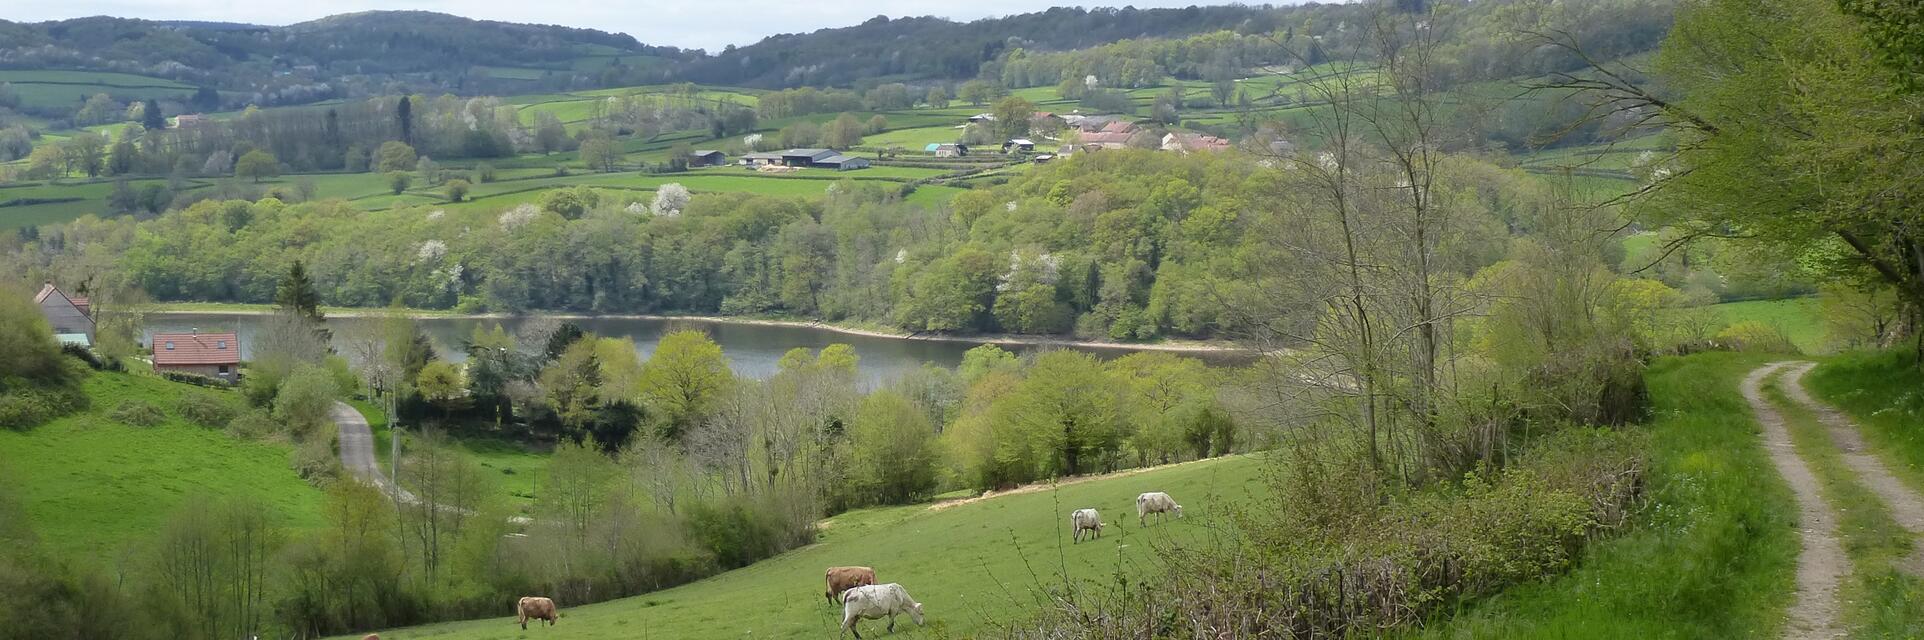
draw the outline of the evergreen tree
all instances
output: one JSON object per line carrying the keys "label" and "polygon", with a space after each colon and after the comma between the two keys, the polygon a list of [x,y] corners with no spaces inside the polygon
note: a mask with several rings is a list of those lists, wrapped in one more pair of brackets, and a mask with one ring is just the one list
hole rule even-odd
{"label": "evergreen tree", "polygon": [[397,107],[397,117],[400,139],[404,144],[412,145],[412,115],[411,98],[403,95]]}
{"label": "evergreen tree", "polygon": [[319,310],[319,299],[316,290],[301,261],[296,260],[278,287],[275,298],[275,304],[281,311],[295,314],[305,319],[318,323],[324,321],[324,317]]}
{"label": "evergreen tree", "polygon": [[160,107],[155,99],[149,98],[143,102],[142,117],[142,125],[146,130],[157,131],[166,128],[166,123]]}

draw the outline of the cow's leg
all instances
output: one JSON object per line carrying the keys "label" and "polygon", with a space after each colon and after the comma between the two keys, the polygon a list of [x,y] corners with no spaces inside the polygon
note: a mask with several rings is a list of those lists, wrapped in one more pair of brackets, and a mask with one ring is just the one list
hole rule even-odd
{"label": "cow's leg", "polygon": [[888,632],[891,634],[893,633],[895,625],[895,616],[894,612],[889,614]]}

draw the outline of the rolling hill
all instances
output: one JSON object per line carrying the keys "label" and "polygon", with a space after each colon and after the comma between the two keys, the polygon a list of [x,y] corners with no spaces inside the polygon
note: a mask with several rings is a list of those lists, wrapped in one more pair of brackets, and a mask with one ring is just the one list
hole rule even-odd
{"label": "rolling hill", "polygon": [[[1210,524],[1257,489],[1264,461],[1240,455],[1113,475],[983,499],[855,511],[826,520],[817,543],[753,565],[680,587],[631,598],[572,608],[564,601],[560,623],[540,635],[557,639],[695,638],[699,637],[820,638],[835,634],[841,609],[823,602],[823,571],[827,566],[864,565],[875,567],[879,581],[902,583],[925,607],[929,625],[919,630],[905,618],[899,621],[896,636],[918,637],[991,632],[996,624],[1030,612],[1049,587],[1062,585],[1062,575],[1077,581],[1106,579],[1116,572],[1140,570],[1161,545],[1204,543],[1215,530]],[[385,640],[441,639],[488,640],[526,637],[507,617],[380,631]],[[1188,517],[1140,528],[1134,520],[1134,495],[1161,489],[1184,501]],[[1100,540],[1073,545],[1069,539],[1068,513],[1083,506],[1100,509],[1108,526]],[[869,621],[861,629],[879,632],[883,624]],[[502,613],[509,613],[513,603],[502,603]]]}

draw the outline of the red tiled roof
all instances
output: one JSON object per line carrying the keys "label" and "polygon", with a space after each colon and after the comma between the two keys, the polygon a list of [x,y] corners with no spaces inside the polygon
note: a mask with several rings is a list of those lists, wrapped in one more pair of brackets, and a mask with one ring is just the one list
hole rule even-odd
{"label": "red tiled roof", "polygon": [[236,333],[156,333],[152,339],[153,361],[156,366],[178,365],[203,365],[238,364],[240,360],[240,348]]}

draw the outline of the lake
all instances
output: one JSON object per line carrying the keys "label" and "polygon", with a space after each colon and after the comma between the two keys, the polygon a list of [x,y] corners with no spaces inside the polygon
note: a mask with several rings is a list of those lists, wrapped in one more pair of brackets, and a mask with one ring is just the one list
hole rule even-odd
{"label": "lake", "polygon": [[[721,346],[736,375],[759,379],[774,375],[779,357],[795,347],[815,350],[841,342],[853,346],[860,357],[858,369],[865,387],[873,388],[927,363],[949,368],[957,367],[965,351],[979,345],[971,342],[895,338],[849,334],[823,328],[683,319],[601,318],[569,318],[584,330],[602,336],[632,339],[644,360],[651,355],[664,332],[686,328],[704,331]],[[195,313],[156,313],[146,316],[146,332],[239,331],[245,357],[251,357],[252,338],[264,317],[255,315]],[[466,358],[461,346],[477,325],[489,327],[499,323],[511,334],[529,318],[426,318],[418,320],[425,334],[430,337],[440,358],[458,362]],[[1048,348],[1073,348],[1107,359],[1138,351],[1127,347],[1050,347],[1028,344],[1002,344],[1005,349],[1021,354]],[[1249,356],[1233,352],[1197,352],[1184,354],[1213,364],[1228,365],[1248,362]],[[337,337],[351,334],[356,324],[381,321],[373,318],[338,317],[327,321]]]}

